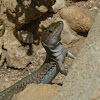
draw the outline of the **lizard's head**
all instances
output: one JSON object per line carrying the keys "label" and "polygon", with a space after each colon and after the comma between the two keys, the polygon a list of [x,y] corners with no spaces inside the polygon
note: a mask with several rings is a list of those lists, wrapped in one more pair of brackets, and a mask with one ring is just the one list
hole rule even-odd
{"label": "lizard's head", "polygon": [[62,21],[58,21],[58,22],[53,23],[45,30],[44,30],[42,38],[42,43],[43,43],[50,47],[55,46],[61,39],[61,33],[63,29],[63,25],[64,25]]}

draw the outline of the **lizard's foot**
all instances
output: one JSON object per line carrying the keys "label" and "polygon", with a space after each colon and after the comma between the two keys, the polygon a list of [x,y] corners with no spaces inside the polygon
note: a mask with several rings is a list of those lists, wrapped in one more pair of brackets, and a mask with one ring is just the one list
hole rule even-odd
{"label": "lizard's foot", "polygon": [[67,51],[67,56],[73,59],[77,58],[71,53],[72,52]]}
{"label": "lizard's foot", "polygon": [[63,62],[58,61],[57,64],[58,68],[60,73],[66,76],[67,76],[68,71],[66,70],[65,69],[62,63]]}

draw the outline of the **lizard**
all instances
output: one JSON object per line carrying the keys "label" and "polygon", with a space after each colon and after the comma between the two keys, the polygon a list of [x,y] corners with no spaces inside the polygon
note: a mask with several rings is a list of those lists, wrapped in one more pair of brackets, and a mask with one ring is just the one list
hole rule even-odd
{"label": "lizard", "polygon": [[37,70],[33,72],[29,75],[23,78],[11,86],[1,92],[0,93],[0,100],[12,100],[10,99],[14,96],[13,95],[18,93],[25,89],[25,86],[26,88],[27,84],[29,84],[33,83],[38,84],[42,83],[43,84],[47,84],[51,83],[54,78],[56,77],[59,72],[60,72],[65,75],[67,75],[67,71],[65,71],[64,67],[63,69],[63,65],[62,63],[64,62],[65,58],[66,55],[72,58],[75,58],[73,54],[69,53],[70,52],[66,50],[60,40],[61,40],[61,33],[63,29],[64,24],[63,23],[62,21],[58,21],[58,22],[53,23],[45,30],[42,32],[44,33],[41,39],[41,42],[46,51],[47,55],[46,54],[46,58],[42,66]]}

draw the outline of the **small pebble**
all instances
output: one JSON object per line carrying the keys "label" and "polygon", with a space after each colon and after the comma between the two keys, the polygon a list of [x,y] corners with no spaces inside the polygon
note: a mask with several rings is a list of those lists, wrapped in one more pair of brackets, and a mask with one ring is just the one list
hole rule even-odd
{"label": "small pebble", "polygon": [[5,78],[5,81],[8,82],[8,78]]}
{"label": "small pebble", "polygon": [[29,67],[33,69],[34,69],[34,66]]}
{"label": "small pebble", "polygon": [[95,6],[89,10],[92,10],[90,11],[94,10],[98,10],[98,8],[99,7]]}

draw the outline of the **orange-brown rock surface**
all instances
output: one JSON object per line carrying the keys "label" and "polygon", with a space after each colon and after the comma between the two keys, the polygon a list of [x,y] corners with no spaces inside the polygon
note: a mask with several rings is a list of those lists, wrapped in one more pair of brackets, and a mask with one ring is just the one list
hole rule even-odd
{"label": "orange-brown rock surface", "polygon": [[77,32],[88,32],[90,29],[93,23],[93,20],[87,15],[78,7],[74,6],[68,6],[70,7],[65,7],[59,11],[60,16],[67,21],[72,29]]}
{"label": "orange-brown rock surface", "polygon": [[39,85],[35,84],[31,84],[27,86],[26,89],[17,95],[14,96],[12,100],[50,100],[60,91],[58,90],[62,87],[56,85],[52,85],[46,84],[48,85],[38,84]]}

